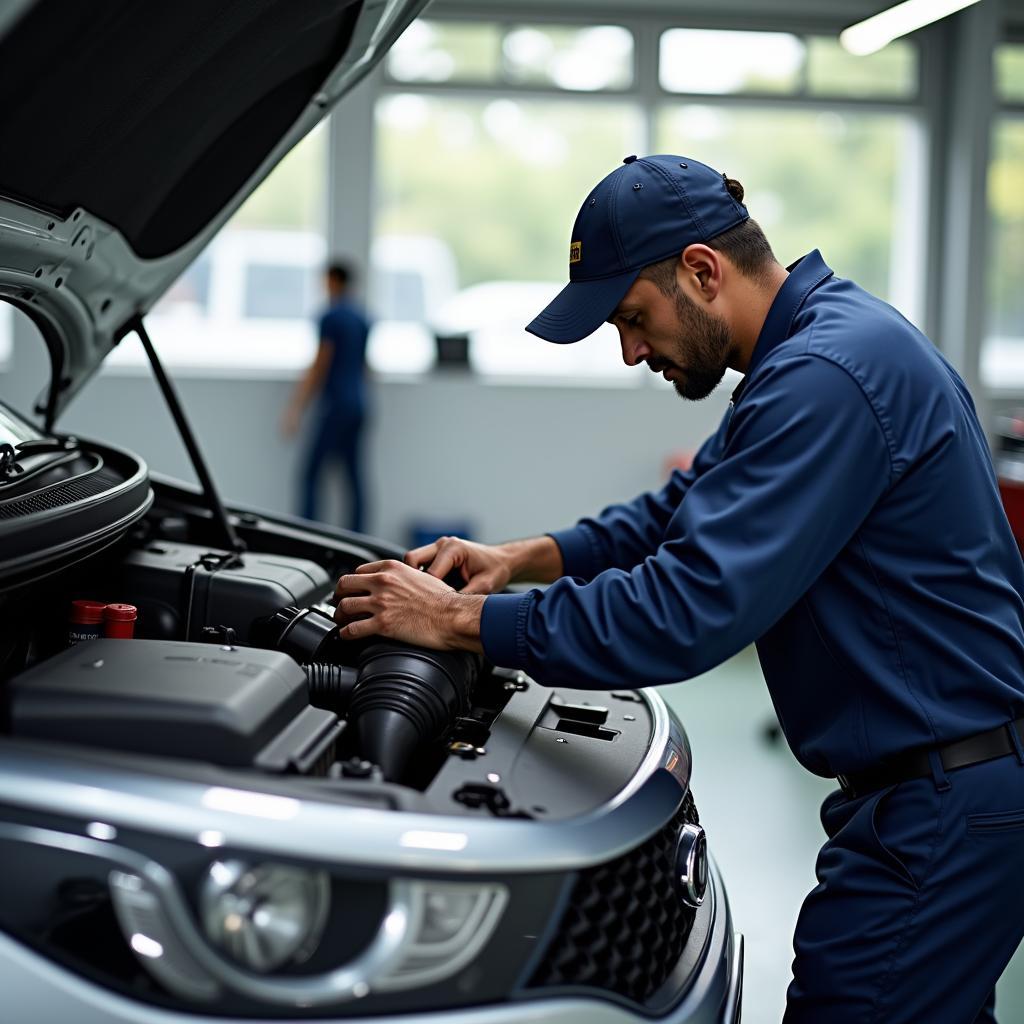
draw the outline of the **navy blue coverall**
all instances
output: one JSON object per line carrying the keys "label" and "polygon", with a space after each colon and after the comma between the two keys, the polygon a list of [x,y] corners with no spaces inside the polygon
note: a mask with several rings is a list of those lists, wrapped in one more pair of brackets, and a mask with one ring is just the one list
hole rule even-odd
{"label": "navy blue coverall", "polygon": [[[931,748],[1008,723],[1024,713],[1024,566],[1002,509],[987,443],[964,383],[931,343],[891,307],[831,272],[816,250],[795,265],[770,308],[747,371],[717,432],[701,448],[690,471],[674,473],[667,486],[555,534],[567,574],[543,592],[489,596],[482,607],[481,638],[487,656],[500,665],[523,668],[543,683],[612,688],[673,682],[700,674],[754,642],[786,738],[803,766],[829,778],[879,768],[887,757],[915,748]],[[853,799],[833,792],[821,809],[828,839],[817,861],[818,883],[800,911],[786,1022],[964,1022],[992,1020],[993,986],[1024,933],[1024,751],[947,773],[933,757],[933,777],[909,781]]]}

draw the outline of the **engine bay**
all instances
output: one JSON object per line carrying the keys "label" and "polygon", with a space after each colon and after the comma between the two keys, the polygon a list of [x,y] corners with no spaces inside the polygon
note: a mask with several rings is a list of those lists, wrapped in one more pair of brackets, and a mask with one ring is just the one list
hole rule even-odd
{"label": "engine bay", "polygon": [[236,511],[232,517],[244,550],[219,548],[213,522],[195,492],[177,483],[155,483],[153,505],[115,542],[31,583],[20,582],[2,596],[3,731],[16,740],[83,747],[129,758],[174,759],[262,777],[288,777],[344,792],[401,789],[425,811],[554,819],[584,812],[618,793],[643,762],[654,726],[648,706],[634,691],[594,694],[581,690],[549,689],[469,653],[431,651],[380,639],[347,642],[339,637],[331,602],[336,578],[365,562],[402,554],[380,542],[354,543],[352,535],[288,518]]}
{"label": "engine bay", "polygon": [[[162,540],[128,544],[70,575],[82,581],[56,588],[56,610],[46,615],[30,643],[33,666],[13,676],[8,685],[10,731],[13,736],[197,760],[221,766],[302,775],[374,778],[416,786],[424,783],[422,769],[439,744],[469,712],[483,673],[481,659],[466,653],[425,651],[390,642],[348,643],[340,640],[329,599],[334,587],[325,567],[307,559],[254,552],[223,552],[187,542]],[[82,607],[130,609],[134,617],[130,636],[117,637],[76,621]]]}

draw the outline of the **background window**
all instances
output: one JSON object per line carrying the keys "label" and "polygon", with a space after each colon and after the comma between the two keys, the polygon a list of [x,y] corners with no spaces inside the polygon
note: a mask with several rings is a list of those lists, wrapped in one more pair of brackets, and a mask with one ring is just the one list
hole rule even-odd
{"label": "background window", "polygon": [[1020,287],[1024,274],[1024,117],[1002,116],[994,124],[989,174],[990,240],[988,271],[989,326],[982,354],[982,372],[985,383],[996,388],[1020,388],[1024,383],[1024,290]]}
{"label": "background window", "polygon": [[[587,346],[543,346],[522,330],[566,280],[566,246],[573,217],[587,191],[629,152],[680,152],[704,160],[744,181],[750,208],[787,264],[817,246],[840,274],[887,298],[912,320],[920,319],[924,149],[920,118],[902,111],[851,111],[842,100],[913,101],[918,98],[919,60],[917,44],[901,39],[867,58],[848,56],[833,37],[781,32],[672,28],[659,34],[658,80],[666,92],[707,95],[707,101],[656,105],[634,92],[634,32],[626,26],[421,21],[412,25],[388,64],[392,82],[451,82],[450,91],[387,90],[376,108],[377,207],[370,280],[371,308],[378,318],[370,344],[370,364],[381,371],[420,372],[434,363],[435,335],[468,334],[471,365],[483,373],[640,383],[644,377],[622,367],[614,329],[602,328],[603,341]],[[627,94],[621,99],[568,100],[516,91],[518,87]],[[769,110],[715,98],[745,94],[774,97]],[[459,90],[459,82],[477,85],[475,96]]]}
{"label": "background window", "polygon": [[587,91],[628,88],[633,78],[633,36],[627,29],[616,26],[575,27],[543,25],[523,25],[511,29],[504,37],[502,49],[506,79],[511,83],[550,85],[565,89]]}
{"label": "background window", "polygon": [[995,83],[998,97],[1009,102],[1024,103],[1024,44],[1005,44],[997,47],[995,57]]}
{"label": "background window", "polygon": [[680,29],[667,30],[661,35],[659,75],[662,87],[671,92],[722,94],[749,92],[770,93],[793,93],[799,86],[805,51],[804,42],[796,36],[784,33]]}
{"label": "background window", "polygon": [[662,87],[671,93],[734,94],[738,93],[903,99],[916,97],[918,80],[917,49],[913,43],[900,40],[871,55],[860,57],[847,53],[832,36],[802,37],[786,33],[680,29],[669,30],[661,35],[659,76]]}
{"label": "background window", "polygon": [[881,50],[867,56],[856,56],[846,51],[833,37],[810,37],[807,43],[807,87],[810,94],[821,95],[866,98],[911,98],[916,96],[918,83],[917,50],[913,44],[900,40],[891,43]]}
{"label": "background window", "polygon": [[[378,201],[373,262],[373,308],[380,321],[371,340],[370,365],[389,370],[420,368],[428,362],[433,332],[470,334],[472,366],[485,374],[541,374],[562,377],[640,379],[622,366],[616,331],[607,325],[589,346],[551,346],[522,330],[566,281],[571,227],[581,201],[599,178],[637,148],[641,113],[628,103],[600,100],[577,101],[510,98],[475,99],[402,93],[381,98],[377,106]],[[418,343],[407,317],[422,312]],[[420,274],[420,289],[411,279]]]}
{"label": "background window", "polygon": [[499,26],[483,23],[451,23],[419,19],[410,25],[389,52],[385,63],[388,76],[399,82],[418,82],[429,83],[471,81],[484,82],[498,79],[501,62],[501,32]]}
{"label": "background window", "polygon": [[678,152],[700,159],[744,183],[745,203],[770,240],[779,261],[786,265],[816,247],[839,276],[849,277],[868,290],[898,303],[905,314],[913,318],[917,310],[907,309],[901,280],[907,261],[894,259],[894,247],[905,240],[900,218],[915,203],[918,190],[912,168],[916,161],[918,127],[913,119],[902,114],[772,109],[769,116],[764,110],[688,105],[661,109],[657,119],[656,145],[658,152]]}

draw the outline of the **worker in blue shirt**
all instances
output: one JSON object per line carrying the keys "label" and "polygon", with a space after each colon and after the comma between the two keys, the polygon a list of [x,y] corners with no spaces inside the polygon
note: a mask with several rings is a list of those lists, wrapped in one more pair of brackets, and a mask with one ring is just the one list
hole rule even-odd
{"label": "worker in blue shirt", "polygon": [[352,270],[343,262],[334,262],[327,267],[324,277],[329,306],[318,321],[319,343],[315,358],[298,383],[282,418],[282,430],[287,437],[297,433],[305,409],[315,401],[316,407],[302,473],[301,514],[311,520],[318,518],[318,490],[320,477],[326,464],[332,461],[339,463],[344,471],[348,486],[350,528],[356,532],[364,530],[366,512],[362,460],[362,440],[367,411],[365,359],[369,325],[365,315],[351,297]]}
{"label": "worker in blue shirt", "polygon": [[[576,342],[609,319],[619,330],[624,361],[663,373],[686,399],[706,397],[731,367],[745,374],[716,433],[701,448],[690,471],[675,472],[665,487],[544,537],[489,548],[449,537],[396,561],[366,565],[338,581],[338,617],[348,638],[379,634],[433,647],[481,650],[496,664],[524,669],[541,683],[603,688],[668,683],[698,675],[754,642],[787,742],[808,770],[840,781],[821,809],[827,840],[798,922],[786,1022],[993,1022],[995,983],[1024,934],[1024,567],[1002,510],[986,439],[962,379],[923,335],[888,305],[832,273],[816,250],[785,270],[742,203],[742,185],[687,157],[657,156],[627,159],[586,197],[572,231],[568,285],[527,329],[555,343]],[[552,583],[544,592],[497,593],[517,578]],[[467,582],[459,593],[441,582],[455,568]]]}

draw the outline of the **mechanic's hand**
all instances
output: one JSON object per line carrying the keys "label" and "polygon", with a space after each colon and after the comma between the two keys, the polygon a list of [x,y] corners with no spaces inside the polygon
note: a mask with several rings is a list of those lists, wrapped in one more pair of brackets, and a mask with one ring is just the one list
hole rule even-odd
{"label": "mechanic's hand", "polygon": [[341,624],[340,637],[351,640],[376,635],[434,649],[454,649],[481,650],[479,642],[479,619],[483,598],[465,597],[429,573],[419,571],[394,559],[361,565],[353,574],[340,577],[336,588],[337,606],[334,618]]}
{"label": "mechanic's hand", "polygon": [[461,538],[444,536],[431,544],[409,551],[405,556],[405,562],[414,568],[424,567],[431,576],[442,579],[457,567],[466,585],[459,592],[465,594],[488,594],[502,591],[510,581],[511,571],[507,558],[500,548],[472,542]]}

